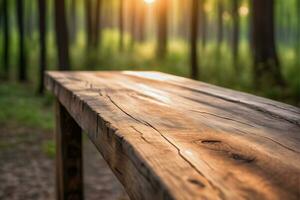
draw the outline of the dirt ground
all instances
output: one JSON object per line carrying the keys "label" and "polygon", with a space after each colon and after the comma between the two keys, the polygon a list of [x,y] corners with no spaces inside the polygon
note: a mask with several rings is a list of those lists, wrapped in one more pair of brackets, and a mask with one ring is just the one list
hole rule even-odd
{"label": "dirt ground", "polygon": [[[55,199],[55,178],[54,174],[55,164],[53,159],[42,150],[44,141],[48,141],[52,137],[52,133],[43,133],[38,130],[34,130],[15,126],[9,127],[0,124],[0,200],[27,200],[37,199],[46,200]],[[129,199],[122,186],[121,185],[112,173],[94,146],[86,138],[84,141],[84,167],[85,197],[89,200],[99,199],[110,200],[122,200]]]}

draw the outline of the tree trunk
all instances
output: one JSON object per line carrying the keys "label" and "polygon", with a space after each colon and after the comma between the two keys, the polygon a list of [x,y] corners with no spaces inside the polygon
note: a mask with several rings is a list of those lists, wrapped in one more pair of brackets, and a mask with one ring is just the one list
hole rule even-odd
{"label": "tree trunk", "polygon": [[300,1],[298,0],[296,4],[298,5],[296,5],[297,7],[297,29],[296,44],[296,56],[297,62],[296,62],[299,66],[300,62]]}
{"label": "tree trunk", "polygon": [[18,0],[16,1],[17,11],[17,20],[19,39],[19,58],[18,62],[19,68],[19,81],[27,81],[27,69],[25,51],[25,44],[24,25],[24,1],[22,0]]}
{"label": "tree trunk", "polygon": [[85,0],[85,7],[86,23],[86,42],[88,49],[90,49],[92,45],[93,37],[93,22],[92,15],[93,17],[92,8],[92,1],[90,0]]}
{"label": "tree trunk", "polygon": [[291,45],[292,35],[292,28],[293,30],[292,24],[292,20],[291,20],[293,16],[294,15],[291,15],[290,7],[285,3],[285,11],[286,15],[285,13],[286,23],[286,43],[289,45]]}
{"label": "tree trunk", "polygon": [[123,51],[124,47],[124,0],[119,0],[119,33],[120,37],[119,42],[119,50],[122,51]]}
{"label": "tree trunk", "polygon": [[177,27],[177,31],[178,37],[179,35],[182,39],[186,39],[189,38],[188,34],[189,24],[187,23],[189,20],[190,16],[190,1],[183,1],[181,0],[177,3],[179,4],[177,12],[178,12],[180,16],[179,18],[179,22]]}
{"label": "tree trunk", "polygon": [[217,25],[217,43],[219,49],[221,45],[221,44],[223,41],[223,17],[224,7],[223,2],[222,0],[218,0],[217,7],[218,7],[217,16],[218,20]]}
{"label": "tree trunk", "polygon": [[3,58],[4,74],[4,78],[9,78],[9,60],[10,42],[10,30],[9,15],[8,10],[9,12],[9,5],[8,1],[10,0],[3,0],[3,39],[4,37],[3,46]]}
{"label": "tree trunk", "polygon": [[32,19],[33,21],[34,17],[33,18],[34,11],[33,4],[32,0],[27,0],[22,2],[26,3],[25,4],[24,11],[25,9],[25,15],[24,13],[25,21],[25,31],[26,37],[30,40],[32,40],[33,30],[34,27]]}
{"label": "tree trunk", "polygon": [[1,10],[0,15],[0,31],[2,34],[3,28],[3,13],[4,5],[3,0],[1,0],[0,3],[0,12]]}
{"label": "tree trunk", "polygon": [[130,14],[131,12],[130,27],[131,39],[130,44],[130,48],[133,49],[135,44],[136,32],[136,8],[137,0],[131,0],[131,9]]}
{"label": "tree trunk", "polygon": [[46,67],[46,3],[45,1],[47,0],[38,0],[39,19],[39,23],[40,41],[40,79],[38,92],[41,94],[45,93],[44,92],[44,74]]}
{"label": "tree trunk", "polygon": [[95,14],[95,19],[94,21],[95,23],[93,27],[94,27],[94,33],[93,44],[94,48],[97,48],[99,44],[99,41],[101,44],[101,35],[98,34],[101,34],[102,30],[101,18],[102,4],[102,0],[98,0],[96,1]]}
{"label": "tree trunk", "polygon": [[104,21],[103,23],[103,27],[109,28],[113,28],[114,26],[114,14],[111,13],[114,13],[114,1],[112,0],[105,0],[103,1],[103,5],[102,7],[104,8],[103,13],[104,13],[103,17]]}
{"label": "tree trunk", "polygon": [[65,9],[65,1],[63,0],[55,0],[55,18],[56,38],[57,50],[58,54],[59,68],[61,70],[70,70],[70,66],[69,49],[69,42],[67,26],[66,20]]}
{"label": "tree trunk", "polygon": [[250,48],[251,49],[255,48],[253,46],[254,41],[253,43],[253,37],[254,33],[252,32],[254,31],[253,24],[254,26],[253,19],[253,3],[251,2],[249,2],[249,15],[248,24],[249,24],[248,28],[249,26],[248,31],[248,35],[250,46],[249,44]]}
{"label": "tree trunk", "polygon": [[232,15],[233,23],[232,40],[232,48],[233,62],[235,69],[236,73],[239,74],[240,70],[238,64],[238,56],[239,48],[240,30],[240,26],[239,9],[239,1],[241,0],[232,0]]}
{"label": "tree trunk", "polygon": [[77,9],[77,5],[75,5],[79,2],[76,0],[71,0],[70,7],[70,40],[72,43],[76,42],[77,36],[77,17],[76,13]]}
{"label": "tree trunk", "polygon": [[145,24],[146,26],[145,20],[147,9],[146,11],[146,6],[144,2],[145,1],[138,1],[139,8],[138,9],[138,18],[137,16],[138,22],[138,31],[137,33],[138,39],[141,43],[142,42],[145,40]]}
{"label": "tree trunk", "polygon": [[105,0],[103,2],[103,21],[102,19],[103,24],[103,28],[111,28],[112,23],[111,22],[111,12],[110,14],[111,8],[110,10],[111,5],[111,1]]}
{"label": "tree trunk", "polygon": [[205,8],[206,2],[206,0],[200,0],[199,4],[200,10],[200,17],[201,23],[199,24],[201,24],[200,28],[202,40],[202,48],[204,51],[206,47],[207,33],[207,16]]}
{"label": "tree trunk", "polygon": [[274,34],[274,0],[253,0],[252,3],[253,13],[252,17],[253,27],[253,40],[254,72],[253,76],[256,88],[267,87],[274,85],[283,85],[283,78],[281,73],[279,60],[277,55]]}
{"label": "tree trunk", "polygon": [[191,71],[191,78],[196,79],[198,78],[198,68],[197,41],[198,30],[199,4],[199,0],[193,0],[191,6],[191,20],[190,28],[191,26],[190,35],[190,53]]}
{"label": "tree trunk", "polygon": [[164,59],[166,55],[167,51],[168,33],[168,14],[167,10],[168,0],[157,0],[157,16],[158,14],[157,21],[157,25],[158,23],[157,30],[157,48],[156,53],[158,58],[160,59]]}

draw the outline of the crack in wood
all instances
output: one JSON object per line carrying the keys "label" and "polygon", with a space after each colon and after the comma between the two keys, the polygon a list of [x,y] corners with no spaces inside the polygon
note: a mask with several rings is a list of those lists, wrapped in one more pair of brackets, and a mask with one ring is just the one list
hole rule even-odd
{"label": "crack in wood", "polygon": [[[202,91],[196,90],[197,89],[187,88],[190,90],[195,91],[199,93],[217,98],[222,99],[222,100],[238,104],[242,105],[246,107],[262,113],[264,114],[280,120],[286,121],[293,124],[299,126],[300,128],[300,120],[298,120],[288,119],[286,116],[284,117],[268,110],[252,104],[249,104],[240,100],[231,99],[217,95]],[[182,97],[195,101],[197,101],[197,100],[183,96]]]}
{"label": "crack in wood", "polygon": [[[207,178],[197,167],[182,154],[180,149],[165,136],[157,129],[154,126],[147,122],[136,118],[124,110],[115,102],[112,99],[108,94],[106,94],[107,98],[120,110],[128,116],[130,117],[136,121],[149,127],[150,127],[158,133],[159,133],[161,137],[162,137],[177,150],[179,156],[184,160],[200,175],[204,177],[208,182],[214,190],[218,192],[219,196],[224,196],[224,193],[216,186],[212,183],[212,181]],[[203,160],[204,164],[205,162],[210,169],[211,167],[211,166]]]}
{"label": "crack in wood", "polygon": [[249,133],[236,128],[233,130],[235,130],[241,133],[248,135],[248,134],[258,136],[256,137],[261,137],[271,141],[272,142],[279,145],[284,148],[291,151],[296,153],[300,153],[300,151],[295,150],[275,140],[269,137],[263,135],[259,135],[253,132]]}
{"label": "crack in wood", "polygon": [[145,121],[138,119],[133,116],[124,110],[114,101],[112,99],[107,93],[106,96],[113,104],[114,105],[121,111],[128,116],[138,122],[142,124],[147,125],[145,122]]}
{"label": "crack in wood", "polygon": [[130,127],[140,134],[142,139],[147,143],[151,144],[151,142],[146,139],[143,134],[144,133],[140,131],[133,126],[130,126]]}
{"label": "crack in wood", "polygon": [[195,112],[201,114],[210,115],[218,118],[222,118],[223,119],[232,121],[242,124],[252,127],[256,128],[256,127],[252,125],[245,122],[234,119],[227,117],[225,117],[218,115],[206,112],[195,110],[191,110],[189,111]]}

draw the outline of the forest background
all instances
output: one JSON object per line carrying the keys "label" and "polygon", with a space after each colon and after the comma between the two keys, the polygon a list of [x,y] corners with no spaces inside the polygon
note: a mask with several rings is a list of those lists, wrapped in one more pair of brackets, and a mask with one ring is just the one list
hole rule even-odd
{"label": "forest background", "polygon": [[[300,0],[0,0],[0,159],[4,162],[0,162],[0,198],[15,195],[31,195],[32,187],[40,196],[42,189],[22,183],[32,182],[32,168],[40,170],[36,177],[44,186],[48,184],[53,168],[52,161],[55,154],[55,147],[52,134],[54,128],[53,97],[45,92],[43,84],[44,70],[141,70],[160,71],[191,78],[213,84],[269,98],[300,107]],[[27,168],[27,172],[18,177],[19,171]],[[54,188],[50,180],[49,186],[43,189]]]}

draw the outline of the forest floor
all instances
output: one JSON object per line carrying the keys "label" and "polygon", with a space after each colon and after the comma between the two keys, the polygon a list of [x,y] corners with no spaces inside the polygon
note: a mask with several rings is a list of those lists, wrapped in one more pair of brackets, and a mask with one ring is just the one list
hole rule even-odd
{"label": "forest floor", "polygon": [[[28,85],[20,85],[1,82],[0,85],[0,178],[0,200],[5,199],[13,200],[50,199],[55,199],[55,145],[53,141],[53,123],[52,98],[46,95],[46,97],[38,97],[34,92],[30,92],[32,88]],[[97,199],[118,200],[129,199],[124,190],[96,149],[88,139],[84,136],[84,173],[85,197],[90,200]]]}

